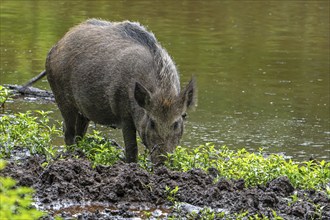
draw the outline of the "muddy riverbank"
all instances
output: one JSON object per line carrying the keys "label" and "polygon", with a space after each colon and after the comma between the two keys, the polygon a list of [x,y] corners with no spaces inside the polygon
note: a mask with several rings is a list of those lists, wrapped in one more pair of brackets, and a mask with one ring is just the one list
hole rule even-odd
{"label": "muddy riverbank", "polygon": [[[244,180],[214,179],[222,170],[209,169],[208,173],[198,169],[194,169],[187,172],[172,171],[164,167],[157,168],[151,173],[141,168],[136,164],[129,164],[118,162],[112,166],[96,166],[94,169],[88,160],[71,158],[59,159],[50,163],[44,168],[45,158],[33,156],[26,159],[8,162],[6,168],[0,172],[0,176],[10,176],[17,180],[19,185],[32,187],[36,190],[35,199],[35,205],[40,209],[49,211],[50,215],[43,219],[52,219],[52,215],[59,215],[67,219],[137,219],[158,218],[162,219],[183,217],[199,211],[204,207],[209,207],[214,211],[228,216],[246,212],[246,216],[258,215],[273,218],[275,213],[285,219],[330,219],[330,198],[323,192],[312,190],[303,190],[295,189],[287,178],[283,176],[273,180],[262,186],[246,188]],[[178,193],[170,194],[168,189],[174,189],[178,185]],[[173,204],[175,200],[177,209]]]}

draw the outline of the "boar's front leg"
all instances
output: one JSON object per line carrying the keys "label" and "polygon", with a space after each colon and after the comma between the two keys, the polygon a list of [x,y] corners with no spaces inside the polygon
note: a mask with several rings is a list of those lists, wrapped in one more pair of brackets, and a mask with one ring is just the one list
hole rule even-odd
{"label": "boar's front leg", "polygon": [[125,145],[126,162],[131,163],[133,162],[136,163],[138,158],[138,150],[136,138],[136,129],[134,123],[130,120],[123,122],[123,127],[122,129]]}

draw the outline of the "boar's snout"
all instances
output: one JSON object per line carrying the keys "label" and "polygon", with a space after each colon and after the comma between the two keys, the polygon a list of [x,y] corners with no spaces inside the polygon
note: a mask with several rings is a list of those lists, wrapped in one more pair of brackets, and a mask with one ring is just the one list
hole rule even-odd
{"label": "boar's snout", "polygon": [[156,144],[158,145],[154,145],[154,146],[150,151],[150,158],[153,165],[158,166],[164,165],[165,162],[167,158],[167,153],[172,153],[175,147],[176,146],[170,147],[166,147],[165,144]]}

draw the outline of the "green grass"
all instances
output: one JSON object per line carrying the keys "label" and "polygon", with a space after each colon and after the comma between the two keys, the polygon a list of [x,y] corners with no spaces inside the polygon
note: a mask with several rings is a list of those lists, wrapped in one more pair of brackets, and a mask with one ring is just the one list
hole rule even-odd
{"label": "green grass", "polygon": [[287,176],[290,180],[294,187],[304,189],[329,190],[326,185],[330,180],[330,163],[323,160],[315,162],[316,161],[296,162],[290,160],[286,160],[283,156],[275,154],[271,154],[265,157],[261,149],[258,153],[251,153],[243,149],[236,151],[230,150],[225,146],[218,148],[211,144],[205,144],[207,145],[202,145],[192,150],[182,147],[177,147],[174,153],[167,155],[168,159],[166,162],[166,166],[173,170],[182,171],[186,171],[195,168],[206,170],[211,167],[215,168],[219,171],[220,175],[219,177],[224,177],[230,179],[244,179],[247,186],[253,186],[265,184],[274,179],[281,176]]}
{"label": "green grass", "polygon": [[6,101],[10,100],[11,98],[10,99],[11,94],[10,90],[9,90],[4,87],[0,85],[0,110],[5,108],[5,105]]}
{"label": "green grass", "polygon": [[44,154],[48,158],[53,158],[56,154],[56,148],[52,144],[53,138],[61,134],[60,130],[54,125],[49,125],[49,116],[50,112],[39,111],[35,111],[33,115],[31,111],[24,113],[18,113],[11,115],[4,115],[0,116],[0,158],[6,157],[10,155],[12,150],[19,146],[20,147],[27,148],[31,154]]}
{"label": "green grass", "polygon": [[106,138],[101,136],[100,132],[96,131],[93,131],[93,134],[90,134],[85,137],[77,144],[77,148],[80,149],[93,164],[94,166],[97,165],[112,165],[119,160],[123,160],[124,156],[124,151],[116,146],[112,145],[111,141]]}

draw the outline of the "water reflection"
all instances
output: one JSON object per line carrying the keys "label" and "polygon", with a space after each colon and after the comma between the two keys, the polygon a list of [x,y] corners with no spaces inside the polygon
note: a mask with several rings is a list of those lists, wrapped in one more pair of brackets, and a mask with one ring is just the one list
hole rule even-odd
{"label": "water reflection", "polygon": [[[245,147],[255,150],[262,146],[271,152],[284,152],[287,156],[306,158],[313,156],[330,160],[329,79],[329,4],[325,1],[264,1],[134,1],[8,1],[1,2],[1,37],[0,48],[1,52],[0,83],[22,83],[41,71],[44,67],[44,61],[49,48],[72,26],[87,18],[96,17],[112,20],[137,20],[146,25],[153,31],[178,64],[183,83],[187,81],[192,74],[198,78],[199,105],[196,111],[189,114],[189,121],[183,143],[194,146],[206,142],[214,142],[220,145],[225,144],[233,148]],[[14,111],[22,111],[33,108],[56,109],[54,105],[38,105],[28,102],[14,102],[10,108]],[[47,82],[38,83],[38,87],[49,88]],[[58,110],[55,117],[60,118]]]}

